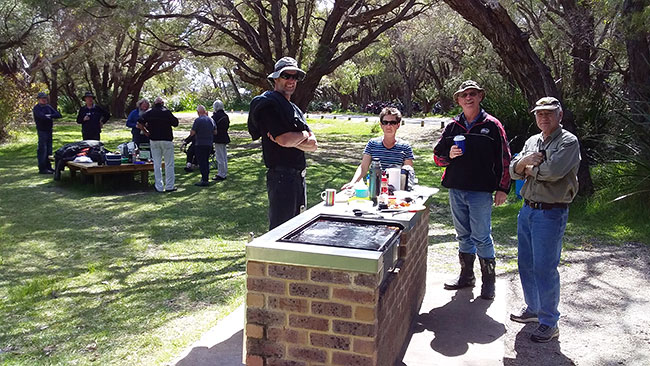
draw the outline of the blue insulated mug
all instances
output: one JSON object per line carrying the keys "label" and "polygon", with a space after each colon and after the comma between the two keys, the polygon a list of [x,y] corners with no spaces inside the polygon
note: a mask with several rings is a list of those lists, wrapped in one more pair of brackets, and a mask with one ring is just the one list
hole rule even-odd
{"label": "blue insulated mug", "polygon": [[462,151],[464,154],[465,152],[465,140],[466,140],[465,136],[461,135],[458,135],[454,137],[454,144],[459,147]]}

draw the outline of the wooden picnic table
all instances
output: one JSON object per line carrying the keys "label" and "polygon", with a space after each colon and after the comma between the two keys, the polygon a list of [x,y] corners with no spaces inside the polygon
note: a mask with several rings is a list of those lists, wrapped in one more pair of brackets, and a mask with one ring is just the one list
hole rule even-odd
{"label": "wooden picnic table", "polygon": [[[153,162],[146,162],[143,164],[123,163],[120,165],[99,165],[95,162],[87,163],[68,161],[66,164],[70,171],[72,179],[74,178],[78,170],[84,175],[89,176],[93,176],[95,186],[101,185],[103,175],[133,173],[140,172],[140,180],[142,184],[148,184],[148,172],[153,170]],[[163,163],[163,169],[164,167],[164,161]]]}

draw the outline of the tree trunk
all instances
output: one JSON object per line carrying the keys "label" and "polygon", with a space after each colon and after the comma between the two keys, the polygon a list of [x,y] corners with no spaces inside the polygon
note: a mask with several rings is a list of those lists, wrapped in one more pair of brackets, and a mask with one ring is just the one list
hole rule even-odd
{"label": "tree trunk", "polygon": [[[506,10],[496,1],[474,0],[444,0],[448,5],[481,32],[492,45],[512,75],[531,106],[540,98],[546,96],[552,96],[562,100],[558,89],[551,75],[550,70],[533,50],[528,40],[529,36],[523,32],[512,20]],[[580,183],[579,194],[584,195],[592,195],[594,188],[589,169],[587,156],[583,145],[581,142],[581,154],[582,158],[579,169],[578,178]],[[573,115],[570,110],[565,109],[564,128],[577,135],[577,131]]]}
{"label": "tree trunk", "polygon": [[240,103],[242,99],[239,90],[237,83],[235,81],[234,76],[231,71],[231,70],[227,68],[226,71],[228,77],[231,83],[235,95],[236,103]]}
{"label": "tree trunk", "polygon": [[573,59],[573,75],[572,73],[573,85],[577,88],[583,90],[587,90],[591,87],[590,68],[594,46],[594,17],[588,1],[562,0],[560,2],[564,10],[565,18],[570,30],[570,36],[572,43],[571,55]]}
{"label": "tree trunk", "polygon": [[50,88],[50,93],[49,98],[50,104],[53,108],[58,109],[58,65],[51,65]]}
{"label": "tree trunk", "polygon": [[648,1],[640,0],[625,0],[623,6],[623,14],[626,18],[627,28],[624,32],[629,66],[628,70],[625,76],[625,81],[627,89],[630,107],[633,115],[638,122],[642,122],[649,123],[648,118],[650,114],[650,45],[648,42],[649,33],[646,27],[640,26],[635,27],[629,23],[633,16],[639,16],[643,11]]}

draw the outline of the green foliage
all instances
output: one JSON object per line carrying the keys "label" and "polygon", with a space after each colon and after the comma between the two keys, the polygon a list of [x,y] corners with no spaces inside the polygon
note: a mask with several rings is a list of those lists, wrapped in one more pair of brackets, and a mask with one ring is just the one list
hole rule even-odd
{"label": "green foliage", "polygon": [[72,114],[76,114],[80,108],[80,104],[76,98],[72,98],[66,95],[58,97],[58,108],[61,113]]}
{"label": "green foliage", "polygon": [[499,80],[495,77],[491,81],[481,82],[482,87],[486,89],[486,96],[482,104],[487,113],[491,114],[501,121],[503,125],[510,143],[510,149],[513,154],[521,151],[526,140],[531,135],[537,132],[534,121],[534,119],[528,110],[528,105],[520,90]]}
{"label": "green foliage", "polygon": [[[196,94],[191,92],[183,92],[170,98],[165,104],[167,108],[174,112],[195,110],[198,104],[198,98]],[[211,106],[211,102],[209,105]]]}
{"label": "green foliage", "polygon": [[18,125],[26,123],[32,120],[31,113],[31,109],[36,103],[35,95],[39,91],[45,90],[42,85],[33,85],[27,88],[22,87],[10,78],[4,75],[0,74],[0,143],[9,138],[10,134]]}

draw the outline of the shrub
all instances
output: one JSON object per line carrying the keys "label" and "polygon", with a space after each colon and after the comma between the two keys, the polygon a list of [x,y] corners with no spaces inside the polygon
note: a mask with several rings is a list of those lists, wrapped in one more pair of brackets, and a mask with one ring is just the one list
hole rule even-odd
{"label": "shrub", "polygon": [[21,124],[24,124],[32,120],[31,113],[31,109],[36,102],[35,95],[39,90],[46,90],[39,84],[35,84],[28,87],[23,87],[10,78],[4,75],[0,75],[0,142],[7,140],[10,136],[11,131]]}
{"label": "shrub", "polygon": [[77,100],[66,95],[58,97],[58,106],[59,110],[63,113],[70,114],[75,114],[79,111],[80,105],[78,101]]}
{"label": "shrub", "polygon": [[537,132],[533,118],[528,110],[528,104],[522,93],[518,89],[503,83],[490,84],[490,89],[486,92],[486,96],[482,104],[487,113],[491,114],[501,121],[503,125],[510,143],[510,148],[513,153],[519,152],[530,135]]}

